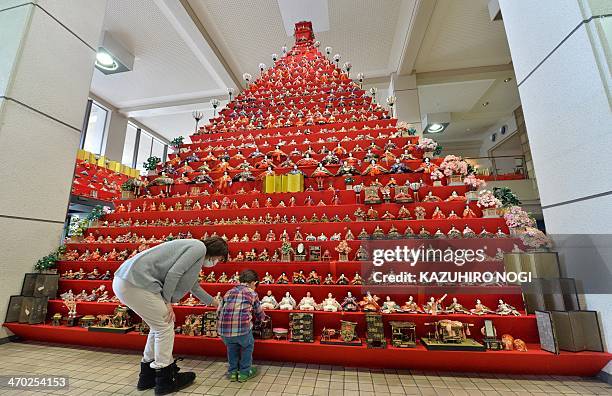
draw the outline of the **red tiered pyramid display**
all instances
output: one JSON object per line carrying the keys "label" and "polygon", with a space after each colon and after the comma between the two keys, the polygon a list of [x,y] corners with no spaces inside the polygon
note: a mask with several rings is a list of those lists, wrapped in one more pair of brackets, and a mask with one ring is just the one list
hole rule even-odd
{"label": "red tiered pyramid display", "polygon": [[[360,235],[400,233],[395,238],[414,233],[430,239],[437,233],[480,236],[501,241],[510,250],[514,241],[495,237],[509,232],[502,218],[484,218],[476,202],[465,200],[466,185],[434,185],[429,174],[441,160],[426,161],[417,145],[418,138],[397,127],[396,121],[331,61],[318,51],[309,22],[296,25],[296,44],[225,108],[162,166],[162,175],[151,178],[147,194],[135,199],[115,201],[116,210],[87,231],[85,240],[68,242],[66,259],[60,262],[60,293],[85,291],[92,301],[79,301],[76,312],[83,315],[111,314],[115,308],[109,276],[127,257],[171,238],[204,238],[214,234],[228,237],[231,259],[202,274],[202,285],[212,296],[227,291],[233,285],[221,281],[244,269],[252,268],[275,283],[259,285],[260,299],[270,290],[279,301],[288,291],[297,303],[309,292],[318,304],[330,293],[341,303],[349,291],[360,301],[365,292],[361,285],[350,283],[363,267],[355,256],[361,244]],[[435,320],[450,318],[474,325],[473,337],[479,340],[484,319],[493,319],[499,335],[508,333],[527,342],[528,352],[508,351],[466,352],[428,351],[421,345],[408,349],[392,347],[371,350],[364,346],[325,345],[318,342],[323,328],[339,328],[341,319],[357,323],[357,335],[365,340],[365,311],[314,311],[315,343],[297,343],[273,339],[256,341],[255,358],[350,366],[393,367],[417,369],[514,373],[595,374],[609,359],[608,354],[582,353],[552,355],[539,349],[535,316],[525,314],[518,286],[469,286],[450,294],[470,309],[477,297],[494,310],[500,298],[521,311],[521,316],[438,314]],[[143,347],[146,337],[135,332],[124,334],[91,333],[80,327],[6,324],[24,338],[89,345],[138,349]],[[177,335],[174,352],[224,356],[223,342],[215,338]],[[304,174],[304,192],[264,194],[264,177]],[[408,320],[415,323],[417,338],[426,335],[433,316],[421,313],[383,313],[385,336],[391,338],[389,321]],[[420,307],[431,297],[439,298],[443,293],[435,287],[422,285],[389,294],[401,306],[411,294]],[[387,202],[366,205],[364,191],[356,186],[380,186],[389,189]],[[177,326],[189,315],[211,311],[211,307],[184,305],[175,307]],[[267,310],[274,327],[289,327],[289,314],[300,310]],[[411,185],[408,201],[417,193],[417,202],[399,203],[393,186]],[[302,269],[306,278],[313,269],[322,279],[318,285],[292,278]],[[336,248],[343,239],[351,249],[347,261],[341,261]],[[49,313],[66,312],[61,299],[49,302]],[[302,242],[306,249],[304,261],[294,261],[295,248]],[[321,261],[310,261],[309,246],[320,246]],[[291,261],[285,260],[287,252],[282,251],[283,239],[292,245]],[[503,269],[503,264],[491,258],[483,264],[492,269]],[[109,294],[100,300],[92,290],[104,285]],[[350,284],[335,283],[344,274]],[[327,275],[334,279],[333,285],[322,282]],[[289,283],[278,282],[284,272]]]}

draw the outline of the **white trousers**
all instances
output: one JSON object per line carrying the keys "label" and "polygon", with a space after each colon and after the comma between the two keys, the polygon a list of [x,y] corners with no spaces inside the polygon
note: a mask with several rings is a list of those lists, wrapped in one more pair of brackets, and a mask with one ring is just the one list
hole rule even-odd
{"label": "white trousers", "polygon": [[173,359],[172,354],[175,336],[174,329],[174,322],[166,322],[166,318],[168,311],[165,301],[162,299],[161,294],[156,294],[141,288],[137,287],[126,281],[120,278],[115,277],[113,281],[113,291],[120,301],[131,309],[142,318],[142,319],[150,328],[146,344],[143,355],[142,362],[151,362],[150,367],[156,369],[166,367],[173,363]]}

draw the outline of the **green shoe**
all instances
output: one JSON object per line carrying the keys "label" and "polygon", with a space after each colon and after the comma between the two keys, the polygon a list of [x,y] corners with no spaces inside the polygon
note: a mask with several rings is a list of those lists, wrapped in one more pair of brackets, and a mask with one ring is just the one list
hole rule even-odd
{"label": "green shoe", "polygon": [[237,372],[229,373],[225,376],[231,381],[229,382],[234,382],[238,381],[238,372],[236,371]]}
{"label": "green shoe", "polygon": [[250,379],[255,377],[257,374],[257,368],[255,367],[251,367],[249,370],[248,374],[239,373],[237,378],[238,382],[245,382]]}

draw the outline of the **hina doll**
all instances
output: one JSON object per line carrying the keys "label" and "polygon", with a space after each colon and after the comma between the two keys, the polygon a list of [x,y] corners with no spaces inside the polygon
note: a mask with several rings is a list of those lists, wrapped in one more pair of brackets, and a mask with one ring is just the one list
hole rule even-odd
{"label": "hina doll", "polygon": [[331,152],[329,152],[322,158],[321,163],[325,165],[336,164],[338,164],[340,161],[338,157],[334,154]]}
{"label": "hina doll", "polygon": [[442,202],[442,199],[435,195],[432,194],[434,193],[430,190],[425,197],[423,197],[422,201],[425,202]]}
{"label": "hina doll", "polygon": [[350,291],[349,291],[341,304],[341,307],[343,311],[357,311],[358,309],[358,304],[355,297],[354,297]]}
{"label": "hina doll", "polygon": [[437,205],[431,217],[433,219],[445,219],[446,217],[440,208]]}
{"label": "hina doll", "polygon": [[331,172],[324,167],[322,163],[319,163],[317,168],[311,175],[311,177],[319,177],[334,176],[332,172]]}
{"label": "hina doll", "polygon": [[477,217],[473,210],[468,206],[470,205],[466,205],[462,215],[463,218],[475,218]]}
{"label": "hina doll", "polygon": [[413,296],[409,296],[409,300],[405,302],[405,304],[401,306],[401,310],[404,312],[409,313],[422,313],[422,310],[414,300]]}
{"label": "hina doll", "polygon": [[460,196],[456,191],[452,191],[451,195],[444,201],[448,202],[459,201],[465,202],[467,198],[464,196]]}
{"label": "hina doll", "polygon": [[355,167],[359,165],[360,163],[360,162],[357,158],[353,157],[353,155],[351,151],[348,156],[343,162],[347,163],[350,166]]}
{"label": "hina doll", "polygon": [[387,169],[386,169],[382,166],[376,163],[377,162],[373,159],[372,159],[369,164],[366,168],[361,174],[364,175],[375,176],[383,174],[388,173]]}
{"label": "hina doll", "polygon": [[437,168],[437,166],[431,162],[430,158],[426,157],[416,170],[413,172],[422,172],[426,174],[430,173]]}
{"label": "hina doll", "polygon": [[227,189],[228,188],[232,185],[232,179],[229,175],[227,171],[225,171],[222,176],[215,180],[217,184],[218,189],[222,191]]}
{"label": "hina doll", "polygon": [[281,162],[282,159],[286,157],[288,155],[281,150],[279,145],[277,145],[274,150],[268,152],[267,155],[277,162]]}
{"label": "hina doll", "polygon": [[397,174],[408,173],[412,172],[412,170],[405,164],[399,159],[395,159],[395,163],[390,167],[389,173]]}
{"label": "hina doll", "polygon": [[352,175],[356,175],[358,174],[358,170],[353,166],[348,163],[348,161],[344,161],[340,166],[336,174],[336,176]]}
{"label": "hina doll", "polygon": [[306,296],[301,299],[299,305],[298,303],[298,307],[300,310],[313,311],[320,307],[317,305],[309,290],[307,293],[306,292]]}
{"label": "hina doll", "polygon": [[273,166],[268,166],[267,169],[258,176],[258,179],[263,180],[265,177],[270,176],[275,176],[276,174],[275,170],[271,167]]}
{"label": "hina doll", "polygon": [[316,166],[318,163],[318,161],[310,157],[310,154],[306,154],[305,157],[297,161],[296,164],[297,165],[301,167],[306,166]]}
{"label": "hina doll", "polygon": [[342,311],[342,307],[332,295],[332,293],[328,293],[328,295],[326,299],[324,299],[320,306],[321,306],[321,310],[328,312],[333,312]]}
{"label": "hina doll", "polygon": [[342,147],[340,143],[338,143],[338,145],[330,152],[333,152],[336,156],[340,157],[346,155],[347,151],[346,149]]}
{"label": "hina doll", "polygon": [[221,162],[215,167],[215,171],[225,172],[228,171],[233,170],[233,169],[227,161],[223,160],[221,160]]}
{"label": "hina doll", "polygon": [[289,282],[289,280],[285,272],[281,272],[283,273],[277,278],[276,283],[279,284],[288,284]]}
{"label": "hina doll", "polygon": [[383,154],[383,156],[382,160],[385,164],[389,165],[390,163],[394,163],[396,159],[396,156],[390,151],[386,150]]}
{"label": "hina doll", "polygon": [[296,175],[300,174],[304,175],[304,172],[299,169],[298,167],[299,166],[294,164],[292,168],[288,173],[288,174],[292,175]]}
{"label": "hina doll", "polygon": [[258,169],[264,169],[270,167],[274,168],[276,166],[272,163],[274,162],[266,155],[266,156],[255,164],[255,168]]}
{"label": "hina doll", "polygon": [[268,290],[266,295],[261,299],[261,308],[265,310],[272,309],[277,309],[278,307],[278,303],[273,295],[271,290]]}
{"label": "hina doll", "polygon": [[324,285],[332,285],[336,284],[334,279],[331,273],[328,273],[325,278],[323,282]]}

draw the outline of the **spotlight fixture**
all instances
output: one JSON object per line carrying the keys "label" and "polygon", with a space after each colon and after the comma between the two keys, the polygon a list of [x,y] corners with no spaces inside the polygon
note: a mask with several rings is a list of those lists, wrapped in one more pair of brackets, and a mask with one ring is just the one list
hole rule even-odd
{"label": "spotlight fixture", "polygon": [[118,66],[117,62],[113,58],[113,57],[104,50],[100,49],[96,55],[96,66],[105,70],[112,71],[117,70]]}
{"label": "spotlight fixture", "polygon": [[451,114],[447,112],[445,113],[430,113],[426,114],[422,121],[423,129],[423,133],[436,134],[443,132],[447,128],[450,123],[451,119]]}
{"label": "spotlight fixture", "polygon": [[489,102],[487,101],[483,103],[482,104],[483,107],[487,107],[489,104]]}
{"label": "spotlight fixture", "polygon": [[267,66],[263,63],[260,63],[259,66],[260,72],[262,75],[264,71],[266,67]]}
{"label": "spotlight fixture", "polygon": [[330,56],[333,48],[329,46],[328,46],[326,47],[325,48],[325,52],[328,57]]}
{"label": "spotlight fixture", "polygon": [[321,44],[321,42],[317,40],[318,41],[315,41],[313,45],[314,45],[315,48],[318,48]]}
{"label": "spotlight fixture", "polygon": [[232,101],[232,97],[235,91],[234,88],[230,87],[228,89],[227,87],[228,96],[229,94],[229,99],[230,103]]}
{"label": "spotlight fixture", "polygon": [[507,83],[513,80],[513,78],[511,77],[509,77],[503,80],[505,81],[503,82]]}
{"label": "spotlight fixture", "polygon": [[282,46],[281,49],[282,54],[285,55],[287,52],[287,48],[286,46]]}
{"label": "spotlight fixture", "polygon": [[278,58],[278,54],[274,53],[272,54],[271,55],[271,56],[273,60],[273,62],[276,62]]}
{"label": "spotlight fixture", "polygon": [[101,72],[107,75],[130,71],[133,69],[134,61],[134,56],[118,42],[107,32],[104,32],[102,43],[98,48],[96,56],[95,67]]}
{"label": "spotlight fixture", "polygon": [[427,128],[427,132],[432,133],[437,133],[442,132],[445,128],[443,124],[434,123]]}

